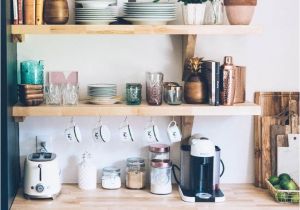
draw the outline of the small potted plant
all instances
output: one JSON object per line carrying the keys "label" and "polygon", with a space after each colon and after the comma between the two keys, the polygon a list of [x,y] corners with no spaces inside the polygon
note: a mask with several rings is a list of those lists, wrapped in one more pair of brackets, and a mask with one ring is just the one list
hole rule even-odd
{"label": "small potted plant", "polygon": [[231,25],[249,25],[251,22],[252,18],[254,14],[255,8],[257,4],[257,0],[224,0],[224,3],[228,20]]}
{"label": "small potted plant", "polygon": [[182,7],[182,12],[183,16],[184,24],[189,25],[199,25],[203,24],[204,20],[205,11],[206,7],[206,2],[209,0],[178,0],[179,2],[183,2]]}
{"label": "small potted plant", "polygon": [[207,88],[202,70],[202,64],[203,58],[193,57],[192,58],[188,58],[185,63],[184,70],[184,93],[184,98],[186,103],[191,104],[197,104],[206,103],[207,99]]}

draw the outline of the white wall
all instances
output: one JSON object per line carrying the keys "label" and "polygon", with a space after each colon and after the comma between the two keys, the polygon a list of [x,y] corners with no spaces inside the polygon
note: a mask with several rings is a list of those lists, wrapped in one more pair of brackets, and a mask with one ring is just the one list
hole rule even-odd
{"label": "white wall", "polygon": [[[144,75],[147,70],[163,71],[167,80],[180,81],[182,61],[181,56],[181,38],[176,36],[62,36],[27,36],[25,42],[18,45],[18,60],[35,59],[42,59],[46,61],[46,70],[79,70],[81,88],[80,93],[83,98],[86,94],[86,85],[90,83],[103,82],[114,82],[120,84],[119,89],[120,94],[126,82],[144,82]],[[263,25],[264,32],[260,35],[238,36],[199,36],[198,41],[196,55],[211,59],[220,60],[226,55],[232,55],[236,64],[247,66],[247,99],[253,101],[253,91],[291,91],[299,88],[299,53],[298,49],[299,41],[299,13],[298,0],[288,0],[284,2],[277,0],[264,0],[259,2],[252,25]],[[150,118],[134,117],[128,119],[132,123],[136,136],[136,143],[119,143],[117,129],[123,117],[105,117],[104,121],[110,126],[114,134],[112,142],[97,144],[91,140],[91,129],[95,124],[98,117],[76,117],[75,121],[79,124],[85,140],[82,144],[68,144],[63,137],[63,131],[70,118],[26,118],[25,122],[20,124],[20,153],[22,157],[21,164],[25,155],[34,151],[34,136],[44,134],[52,135],[54,139],[54,148],[59,157],[63,173],[63,182],[76,182],[76,166],[78,159],[86,149],[93,154],[95,164],[100,169],[111,164],[124,168],[126,158],[138,155],[146,158],[148,154],[141,136],[144,126]],[[215,141],[222,149],[222,154],[226,167],[226,172],[221,182],[230,183],[254,182],[253,129],[252,117],[196,117],[193,132],[199,132]],[[171,118],[167,117],[153,118],[160,127],[164,141],[168,143],[165,130]],[[172,146],[172,158],[174,162],[178,163],[179,154],[178,143]]]}

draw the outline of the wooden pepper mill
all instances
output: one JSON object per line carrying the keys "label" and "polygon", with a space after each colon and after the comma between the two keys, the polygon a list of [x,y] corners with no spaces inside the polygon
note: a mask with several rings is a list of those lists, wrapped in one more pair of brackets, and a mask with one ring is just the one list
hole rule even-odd
{"label": "wooden pepper mill", "polygon": [[193,58],[188,58],[185,63],[185,70],[183,71],[189,72],[189,75],[186,80],[184,86],[184,98],[186,103],[191,104],[197,104],[206,103],[207,101],[207,86],[205,82],[204,81],[201,70],[202,58],[195,57]]}
{"label": "wooden pepper mill", "polygon": [[44,13],[44,21],[48,24],[65,24],[68,22],[69,16],[69,11],[68,4],[67,0],[45,0]]}

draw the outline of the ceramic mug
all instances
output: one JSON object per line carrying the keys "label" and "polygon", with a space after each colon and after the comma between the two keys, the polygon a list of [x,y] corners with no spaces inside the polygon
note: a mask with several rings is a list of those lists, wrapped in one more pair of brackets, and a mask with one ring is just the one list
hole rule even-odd
{"label": "ceramic mug", "polygon": [[120,140],[124,142],[133,141],[134,141],[133,138],[133,134],[131,128],[131,127],[128,122],[126,118],[124,122],[123,121],[119,129],[119,132]]}
{"label": "ceramic mug", "polygon": [[92,136],[93,134],[93,140],[94,138],[95,142],[103,141],[104,142],[109,142],[111,139],[111,133],[109,128],[107,127],[109,126],[103,125],[101,121],[99,121],[97,126],[93,129]]}
{"label": "ceramic mug", "polygon": [[72,123],[72,125],[70,127],[66,128],[64,134],[65,132],[65,136],[68,141],[73,142],[77,141],[79,144],[82,140],[82,138],[80,130],[78,126],[74,123]]}
{"label": "ceramic mug", "polygon": [[145,141],[150,142],[156,142],[154,141],[158,142],[160,138],[160,135],[159,130],[157,124],[156,126],[152,120],[149,124],[148,122],[148,124],[144,130],[144,137]]}
{"label": "ceramic mug", "polygon": [[169,123],[167,131],[168,135],[169,138],[171,142],[177,142],[181,141],[182,137],[181,131],[180,130],[175,120],[173,120]]}

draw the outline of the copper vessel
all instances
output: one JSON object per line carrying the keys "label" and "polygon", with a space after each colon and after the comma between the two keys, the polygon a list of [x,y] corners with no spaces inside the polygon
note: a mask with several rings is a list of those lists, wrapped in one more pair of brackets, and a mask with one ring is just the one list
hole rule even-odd
{"label": "copper vessel", "polygon": [[223,80],[221,88],[221,104],[223,105],[227,105],[229,106],[234,104],[235,86],[235,68],[237,68],[233,65],[232,58],[231,56],[226,56],[224,59],[224,63],[221,67],[221,77]]}
{"label": "copper vessel", "polygon": [[245,102],[245,98],[246,80],[246,67],[242,66],[236,66],[235,71],[235,89],[234,100],[234,104],[239,103],[243,103]]}
{"label": "copper vessel", "polygon": [[44,21],[48,24],[65,24],[68,22],[69,16],[69,11],[68,4],[67,0],[45,0],[44,11]]}

